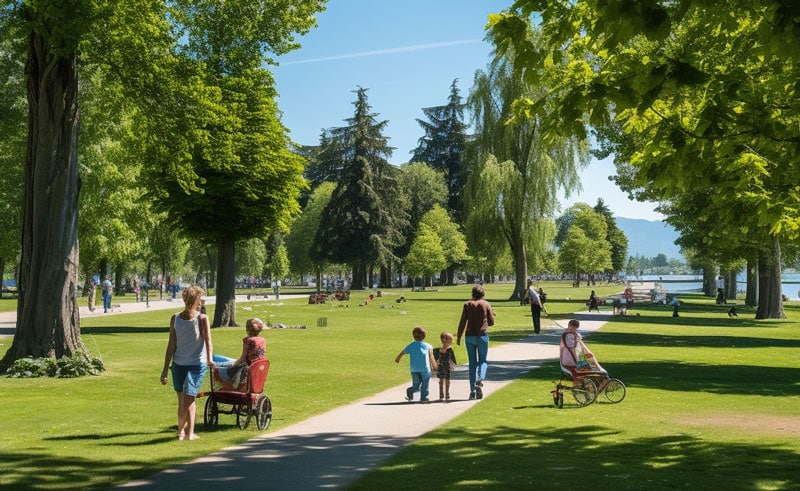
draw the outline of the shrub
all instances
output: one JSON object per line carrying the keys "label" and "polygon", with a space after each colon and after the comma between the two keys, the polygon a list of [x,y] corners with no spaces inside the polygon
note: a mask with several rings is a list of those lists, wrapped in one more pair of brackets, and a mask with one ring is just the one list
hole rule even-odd
{"label": "shrub", "polygon": [[89,375],[96,375],[105,370],[102,360],[85,353],[76,353],[71,357],[64,356],[60,359],[47,357],[41,358],[33,358],[29,357],[16,360],[7,371],[7,376],[11,378],[31,378],[38,377],[71,378]]}

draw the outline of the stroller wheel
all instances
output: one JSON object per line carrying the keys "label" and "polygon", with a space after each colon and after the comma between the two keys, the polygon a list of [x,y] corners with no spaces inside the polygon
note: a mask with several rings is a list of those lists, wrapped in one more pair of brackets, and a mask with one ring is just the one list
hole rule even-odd
{"label": "stroller wheel", "polygon": [[212,428],[217,426],[219,418],[219,413],[216,398],[212,393],[208,399],[205,406],[204,417],[204,423],[207,428]]}
{"label": "stroller wheel", "polygon": [[253,415],[253,411],[250,404],[245,404],[243,403],[236,408],[237,420],[237,424],[239,428],[243,430],[247,428],[249,425]]}
{"label": "stroller wheel", "polygon": [[264,430],[268,428],[271,422],[272,416],[272,407],[270,399],[266,396],[262,396],[258,401],[257,406],[257,413],[256,418],[257,428],[260,430]]}

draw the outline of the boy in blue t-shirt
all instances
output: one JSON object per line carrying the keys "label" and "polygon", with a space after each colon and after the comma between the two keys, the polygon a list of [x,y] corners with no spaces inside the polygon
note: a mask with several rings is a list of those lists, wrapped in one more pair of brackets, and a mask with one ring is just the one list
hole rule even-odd
{"label": "boy in blue t-shirt", "polygon": [[421,326],[417,326],[412,331],[414,341],[404,348],[396,357],[395,362],[398,363],[404,354],[409,354],[410,360],[410,369],[412,380],[412,385],[406,390],[406,400],[412,401],[414,392],[420,391],[421,398],[421,402],[425,403],[429,402],[429,383],[431,375],[431,369],[437,369],[437,364],[433,356],[433,349],[430,344],[423,342],[426,336],[426,332],[425,328]]}

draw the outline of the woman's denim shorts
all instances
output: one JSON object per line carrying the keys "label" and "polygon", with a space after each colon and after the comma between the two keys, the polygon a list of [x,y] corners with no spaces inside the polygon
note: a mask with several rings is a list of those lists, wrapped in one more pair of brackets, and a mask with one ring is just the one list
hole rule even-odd
{"label": "woman's denim shorts", "polygon": [[200,390],[206,370],[206,365],[202,364],[189,366],[178,365],[173,363],[171,368],[174,391],[196,397]]}

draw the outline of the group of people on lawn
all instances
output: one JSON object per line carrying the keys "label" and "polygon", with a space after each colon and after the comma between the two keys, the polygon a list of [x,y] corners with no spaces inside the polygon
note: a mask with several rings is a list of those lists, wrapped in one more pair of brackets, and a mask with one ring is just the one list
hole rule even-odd
{"label": "group of people on lawn", "polygon": [[[246,324],[247,336],[243,337],[241,356],[236,360],[214,355],[208,318],[201,310],[204,291],[198,285],[183,289],[184,310],[171,317],[168,343],[160,380],[165,386],[171,370],[173,386],[178,398],[177,435],[178,440],[193,440],[198,438],[195,432],[196,402],[207,368],[211,367],[223,381],[230,378],[238,369],[256,360],[265,358],[266,340],[259,335],[266,325],[258,318],[249,319]],[[458,363],[452,345],[454,340],[460,346],[463,338],[468,358],[470,400],[483,399],[483,384],[487,374],[489,337],[488,330],[495,322],[495,313],[486,298],[483,286],[477,284],[472,288],[471,299],[464,303],[456,336],[447,331],[440,334],[441,347],[434,348],[424,341],[427,336],[426,328],[419,326],[412,329],[413,340],[395,357],[398,364],[404,355],[409,355],[412,384],[406,389],[406,399],[411,402],[418,391],[421,403],[430,402],[430,377],[434,371],[439,379],[439,401],[450,401],[451,372]],[[561,361],[575,365],[580,361],[576,349],[590,354],[577,333],[578,321],[573,319],[561,339]],[[528,281],[528,294],[537,313],[543,310],[541,298]],[[538,316],[533,316],[534,332],[539,333]]]}

